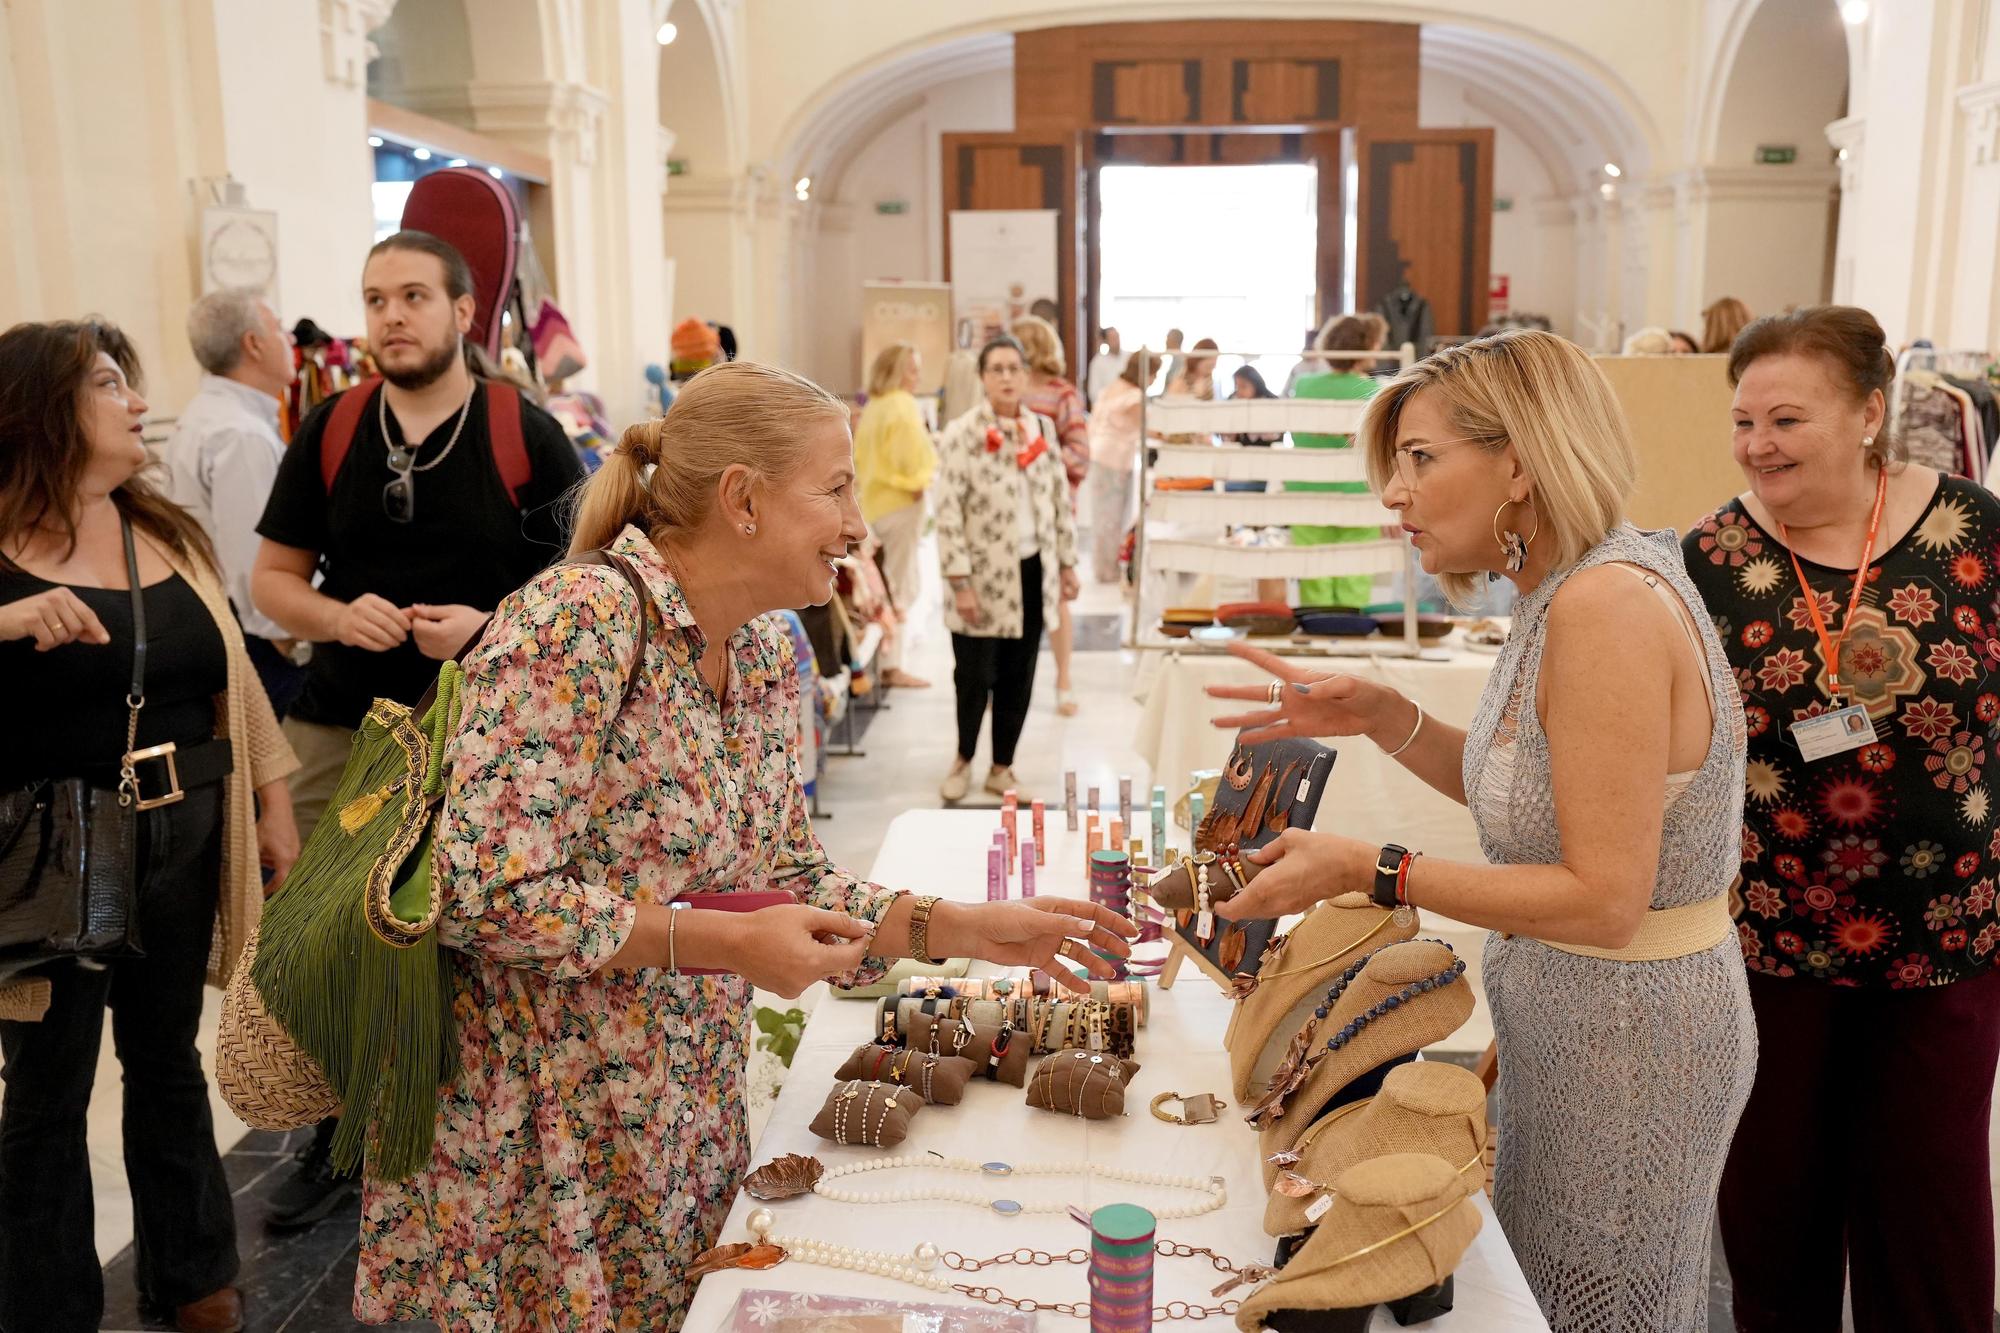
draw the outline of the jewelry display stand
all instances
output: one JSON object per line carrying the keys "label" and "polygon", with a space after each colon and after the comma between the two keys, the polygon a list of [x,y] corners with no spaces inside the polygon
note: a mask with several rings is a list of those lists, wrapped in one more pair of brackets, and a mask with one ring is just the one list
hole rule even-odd
{"label": "jewelry display stand", "polygon": [[[1400,636],[1308,637],[1298,633],[1256,639],[1272,652],[1321,656],[1415,656],[1423,651],[1415,602],[1415,554],[1409,542],[1400,536],[1319,546],[1248,545],[1228,539],[1229,529],[1282,527],[1295,524],[1394,527],[1401,523],[1373,494],[1283,490],[1284,482],[1366,483],[1365,460],[1358,448],[1332,449],[1205,443],[1152,443],[1153,437],[1310,433],[1355,437],[1368,401],[1283,398],[1204,400],[1179,396],[1141,399],[1139,483],[1141,509],[1133,558],[1132,622],[1126,646],[1174,651],[1221,651],[1190,639],[1169,637],[1159,629],[1164,599],[1149,586],[1157,575],[1229,577],[1253,581],[1402,573],[1404,611]],[[1415,355],[1407,344],[1393,352],[1305,352],[1305,358],[1325,362],[1410,365]],[[1262,491],[1218,491],[1213,482],[1265,482]],[[1274,352],[1219,352],[1212,355],[1251,361]],[[1142,375],[1151,375],[1160,357],[1142,348]],[[1153,524],[1169,525],[1175,535],[1148,535]]]}

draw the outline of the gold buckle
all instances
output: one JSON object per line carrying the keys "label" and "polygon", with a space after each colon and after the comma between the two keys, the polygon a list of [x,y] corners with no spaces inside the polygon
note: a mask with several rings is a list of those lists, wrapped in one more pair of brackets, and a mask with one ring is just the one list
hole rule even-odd
{"label": "gold buckle", "polygon": [[[127,753],[123,759],[125,770],[131,775],[130,780],[135,801],[134,809],[143,812],[183,801],[185,794],[180,786],[175,759],[177,748],[175,743],[170,742]],[[168,790],[165,794],[149,799],[140,794],[137,771],[137,764],[154,759],[165,760]]]}
{"label": "gold buckle", "polygon": [[[1150,1109],[1155,1117],[1168,1123],[1191,1125],[1213,1123],[1218,1121],[1220,1110],[1228,1104],[1212,1094],[1203,1093],[1184,1096],[1176,1092],[1165,1092],[1153,1098]],[[1182,1114],[1177,1117],[1161,1110],[1166,1102],[1180,1100]]]}

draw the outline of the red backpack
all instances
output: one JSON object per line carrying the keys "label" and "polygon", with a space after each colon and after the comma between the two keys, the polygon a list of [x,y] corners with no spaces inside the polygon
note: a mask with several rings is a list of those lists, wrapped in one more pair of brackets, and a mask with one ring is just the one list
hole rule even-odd
{"label": "red backpack", "polygon": [[[521,492],[533,475],[521,425],[522,410],[520,393],[513,385],[492,379],[483,381],[492,456],[511,503],[519,509]],[[365,379],[339,396],[332,409],[320,442],[320,463],[324,488],[331,497],[334,482],[351,448],[363,416],[384,382],[379,376]]]}

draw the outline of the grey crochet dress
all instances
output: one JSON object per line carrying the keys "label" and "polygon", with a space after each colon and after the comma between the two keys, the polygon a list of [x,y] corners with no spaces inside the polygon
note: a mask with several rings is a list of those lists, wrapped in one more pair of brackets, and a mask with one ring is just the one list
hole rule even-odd
{"label": "grey crochet dress", "polygon": [[[1727,1149],[1751,1089],[1758,1043],[1736,936],[1702,953],[1659,962],[1629,963],[1569,954],[1530,938],[1495,935],[1484,952],[1484,977],[1499,1049],[1496,1212],[1546,1317],[1555,1331],[1705,1330],[1712,1216]],[[1726,892],[1738,874],[1746,739],[1734,678],[1672,533],[1643,533],[1627,525],[1523,597],[1465,742],[1463,776],[1484,853],[1494,864],[1552,864],[1561,859],[1548,745],[1534,706],[1550,600],[1579,569],[1620,561],[1651,571],[1689,607],[1706,653],[1716,707],[1710,746],[1700,769],[1669,780],[1653,908],[1690,905]]]}

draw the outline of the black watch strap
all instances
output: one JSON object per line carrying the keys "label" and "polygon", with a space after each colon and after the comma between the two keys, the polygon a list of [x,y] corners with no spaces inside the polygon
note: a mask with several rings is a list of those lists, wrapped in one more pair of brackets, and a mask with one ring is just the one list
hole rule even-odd
{"label": "black watch strap", "polygon": [[1399,905],[1397,895],[1397,882],[1403,861],[1409,854],[1407,848],[1391,843],[1383,846],[1378,853],[1371,898],[1379,906],[1392,909]]}

